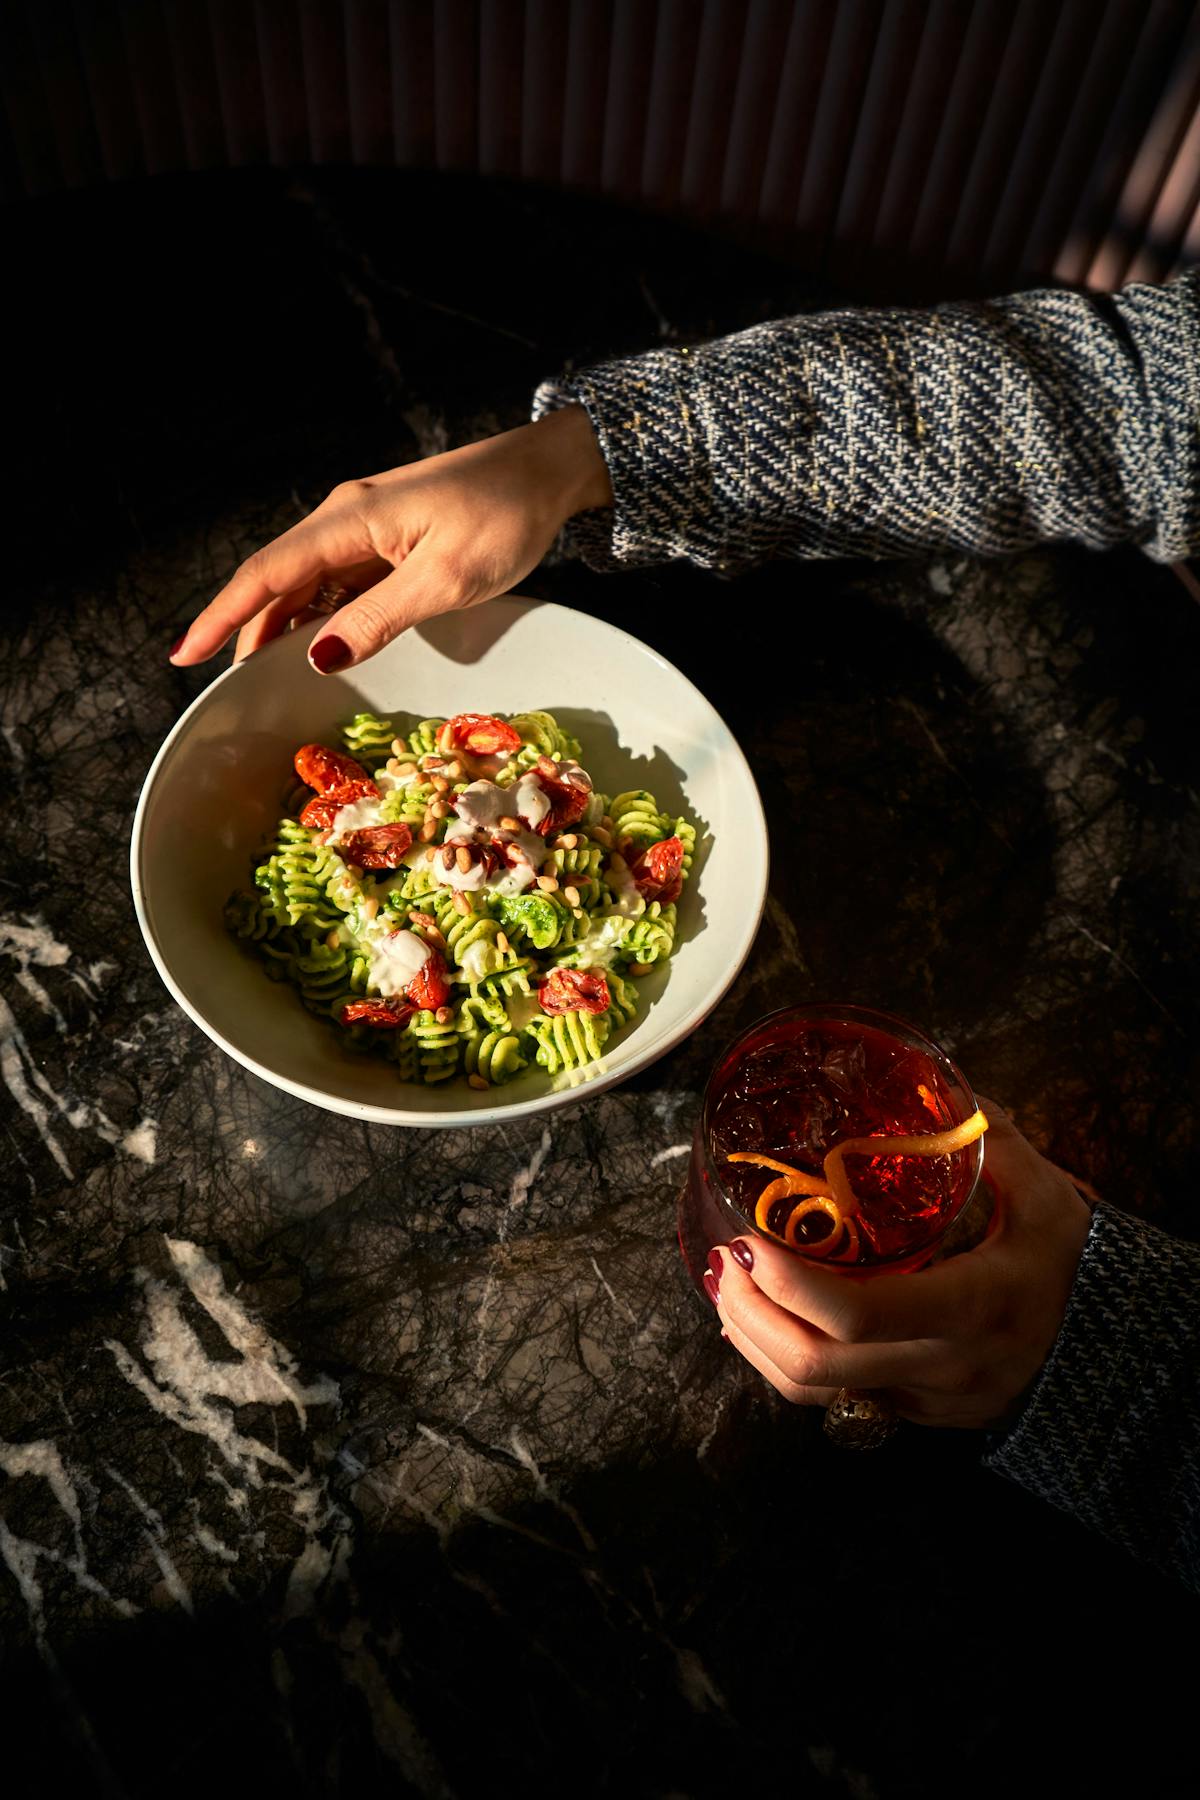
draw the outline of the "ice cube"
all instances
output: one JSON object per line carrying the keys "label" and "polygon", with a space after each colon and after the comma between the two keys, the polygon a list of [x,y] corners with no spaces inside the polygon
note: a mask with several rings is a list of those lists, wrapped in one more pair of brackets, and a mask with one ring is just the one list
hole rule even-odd
{"label": "ice cube", "polygon": [[861,1039],[843,1039],[836,1042],[827,1050],[820,1063],[820,1073],[831,1086],[851,1100],[863,1103],[867,1097],[866,1062],[865,1046]]}

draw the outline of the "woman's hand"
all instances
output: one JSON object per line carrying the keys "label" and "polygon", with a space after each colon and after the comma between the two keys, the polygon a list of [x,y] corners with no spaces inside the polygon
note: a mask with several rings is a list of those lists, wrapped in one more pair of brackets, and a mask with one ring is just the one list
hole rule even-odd
{"label": "woman's hand", "polygon": [[731,1342],[786,1398],[798,1404],[828,1406],[840,1388],[881,1390],[900,1416],[925,1425],[983,1429],[1004,1424],[1044,1363],[1057,1337],[1090,1223],[1090,1211],[1066,1175],[1038,1154],[995,1103],[981,1101],[990,1125],[986,1141],[987,1168],[998,1192],[997,1219],[988,1237],[975,1248],[915,1273],[860,1278],[829,1272],[756,1235],[713,1251],[706,1285]]}
{"label": "woman's hand", "polygon": [[323,583],[345,587],[354,596],[314,638],[307,654],[315,669],[326,674],[343,670],[373,654],[409,626],[445,610],[469,606],[508,590],[538,563],[569,516],[588,508],[612,506],[611,484],[593,429],[583,408],[572,405],[528,426],[385,473],[341,484],[307,518],[249,557],[174,648],[170,660],[185,667],[213,656],[240,627],[236,656],[242,659],[307,615]]}

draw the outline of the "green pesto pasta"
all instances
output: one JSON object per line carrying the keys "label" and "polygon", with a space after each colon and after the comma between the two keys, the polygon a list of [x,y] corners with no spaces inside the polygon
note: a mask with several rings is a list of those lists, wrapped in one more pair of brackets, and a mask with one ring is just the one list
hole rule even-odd
{"label": "green pesto pasta", "polygon": [[507,1084],[531,1070],[576,1080],[638,1016],[640,977],[669,962],[678,929],[676,902],[693,869],[698,837],[692,821],[661,809],[654,794],[634,787],[607,800],[580,765],[581,745],[548,711],[532,710],[506,718],[475,714],[415,720],[359,713],[344,727],[341,746],[307,745],[296,751],[295,775],[281,770],[287,814],[255,861],[252,886],[232,894],[223,913],[229,933],[272,979],[293,984],[303,1007],[328,1022],[345,1048],[387,1058],[400,1081],[435,1085],[460,1078],[479,1090]]}

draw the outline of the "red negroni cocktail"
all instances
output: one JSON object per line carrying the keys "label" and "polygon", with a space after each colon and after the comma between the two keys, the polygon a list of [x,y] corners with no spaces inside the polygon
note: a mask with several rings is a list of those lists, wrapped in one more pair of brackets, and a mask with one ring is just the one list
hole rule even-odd
{"label": "red negroni cocktail", "polygon": [[812,1005],[783,1009],[755,1023],[726,1051],[708,1083],[679,1212],[680,1245],[693,1279],[699,1286],[710,1247],[756,1231],[827,1267],[861,1272],[914,1269],[926,1262],[971,1199],[982,1173],[984,1121],[969,1086],[949,1058],[919,1031],[898,1018],[850,1005]]}

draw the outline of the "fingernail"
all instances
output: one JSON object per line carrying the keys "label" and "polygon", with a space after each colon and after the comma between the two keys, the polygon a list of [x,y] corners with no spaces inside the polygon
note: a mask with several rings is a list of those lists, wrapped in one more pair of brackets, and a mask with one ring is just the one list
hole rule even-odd
{"label": "fingernail", "polygon": [[188,633],[184,632],[171,647],[169,654],[169,658],[174,658],[182,648],[186,640]]}
{"label": "fingernail", "polygon": [[352,660],[352,653],[350,649],[340,637],[330,634],[320,638],[309,648],[309,660],[319,673],[326,674],[337,672],[349,665]]}
{"label": "fingernail", "polygon": [[709,1270],[704,1273],[702,1280],[704,1289],[709,1299],[716,1308],[719,1304],[719,1284],[712,1272]]}
{"label": "fingernail", "polygon": [[741,1239],[734,1239],[728,1246],[730,1253],[733,1258],[742,1269],[748,1272],[752,1269],[754,1262],[753,1252],[748,1242]]}
{"label": "fingernail", "polygon": [[708,1254],[707,1263],[708,1267],[713,1273],[719,1284],[724,1268],[722,1253],[719,1248],[713,1247]]}

